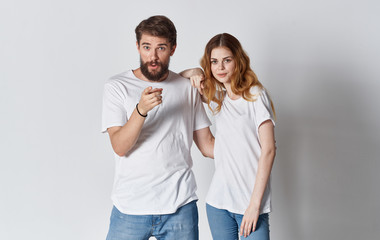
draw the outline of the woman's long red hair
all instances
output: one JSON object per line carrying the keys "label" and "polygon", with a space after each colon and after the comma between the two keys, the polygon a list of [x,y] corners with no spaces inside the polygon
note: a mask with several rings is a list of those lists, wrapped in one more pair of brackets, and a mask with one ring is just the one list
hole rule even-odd
{"label": "woman's long red hair", "polygon": [[[201,60],[201,67],[203,68],[205,75],[204,89],[203,90],[209,107],[215,114],[221,110],[222,103],[224,99],[224,85],[217,80],[216,80],[211,71],[211,53],[214,48],[221,47],[227,48],[232,52],[235,63],[235,70],[231,77],[231,89],[234,94],[241,95],[246,101],[255,101],[255,96],[252,95],[250,91],[252,87],[256,86],[263,90],[263,86],[260,82],[250,66],[250,59],[243,49],[239,41],[233,36],[227,33],[223,33],[215,36],[208,42],[205,48],[204,54]],[[219,105],[213,110],[210,106],[211,100]],[[274,114],[274,107],[271,100],[271,106]]]}

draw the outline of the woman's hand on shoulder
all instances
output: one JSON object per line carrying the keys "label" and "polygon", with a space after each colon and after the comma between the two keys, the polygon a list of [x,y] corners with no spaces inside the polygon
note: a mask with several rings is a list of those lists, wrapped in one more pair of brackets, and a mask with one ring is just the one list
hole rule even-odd
{"label": "woman's hand on shoulder", "polygon": [[193,69],[188,69],[181,72],[179,74],[183,77],[190,79],[191,85],[197,89],[202,96],[203,94],[203,88],[204,88],[203,84],[205,77],[203,70],[200,68],[191,68]]}
{"label": "woman's hand on shoulder", "polygon": [[196,88],[197,88],[198,92],[202,95],[203,95],[203,91],[204,85],[203,86],[204,80],[205,78],[203,72],[202,74],[191,76],[190,79],[191,85]]}

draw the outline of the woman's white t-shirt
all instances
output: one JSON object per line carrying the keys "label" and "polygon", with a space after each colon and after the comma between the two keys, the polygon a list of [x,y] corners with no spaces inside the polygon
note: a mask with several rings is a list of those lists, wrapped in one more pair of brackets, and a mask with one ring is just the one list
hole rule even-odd
{"label": "woman's white t-shirt", "polygon": [[[270,120],[274,123],[274,119],[270,100],[265,90],[257,87],[253,87],[250,92],[255,94],[255,101],[248,101],[241,97],[235,100],[230,99],[226,93],[220,112],[215,115],[215,126],[216,124],[214,155],[215,163],[215,171],[206,200],[209,205],[221,209],[225,209],[231,212],[239,214],[243,214],[248,206],[254,186],[258,167],[258,162],[261,152],[258,130],[259,126],[266,120]],[[260,214],[271,212],[271,195],[270,178],[265,190],[260,209]],[[212,107],[217,107],[213,101]]]}

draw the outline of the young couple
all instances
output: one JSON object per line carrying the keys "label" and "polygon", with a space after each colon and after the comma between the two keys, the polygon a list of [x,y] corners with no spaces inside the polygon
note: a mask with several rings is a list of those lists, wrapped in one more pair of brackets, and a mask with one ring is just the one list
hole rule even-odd
{"label": "young couple", "polygon": [[[116,164],[114,185],[112,194],[113,206],[107,240],[146,240],[153,236],[159,240],[189,240],[198,239],[198,218],[196,188],[190,151],[193,140],[204,156],[215,159],[215,172],[206,201],[209,225],[214,239],[248,239],[269,239],[269,225],[268,214],[271,210],[270,175],[275,155],[274,124],[274,111],[272,103],[265,90],[250,67],[250,61],[236,38],[226,33],[217,35],[208,42],[201,63],[202,69],[185,70],[179,75],[169,70],[169,62],[176,49],[176,30],[174,24],[165,16],[153,16],[141,22],[136,28],[137,49],[140,55],[140,67],[112,77],[105,85],[103,100],[103,111],[102,132],[108,132],[115,155]],[[215,139],[209,130],[210,122],[203,107],[202,100],[214,113],[216,126]]]}

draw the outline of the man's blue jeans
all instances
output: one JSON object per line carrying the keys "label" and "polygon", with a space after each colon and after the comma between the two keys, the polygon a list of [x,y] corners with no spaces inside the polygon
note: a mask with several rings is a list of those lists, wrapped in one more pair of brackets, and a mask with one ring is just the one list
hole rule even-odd
{"label": "man's blue jeans", "polygon": [[115,207],[113,207],[111,218],[109,231],[107,236],[107,240],[148,240],[152,235],[158,240],[199,240],[198,219],[198,211],[196,201],[192,201],[178,209],[175,213],[162,215],[135,215],[123,214]]}
{"label": "man's blue jeans", "polygon": [[[216,240],[239,240],[239,231],[243,217],[243,215],[239,214],[232,213],[226,210],[213,207],[210,205],[206,204],[206,208],[208,220],[213,239]],[[261,214],[256,225],[256,230],[247,237],[242,236],[241,239],[252,240],[269,240],[269,218],[268,214]]]}

